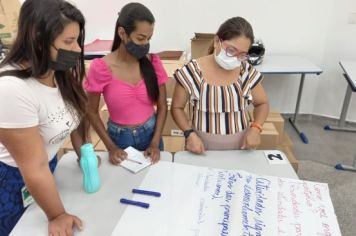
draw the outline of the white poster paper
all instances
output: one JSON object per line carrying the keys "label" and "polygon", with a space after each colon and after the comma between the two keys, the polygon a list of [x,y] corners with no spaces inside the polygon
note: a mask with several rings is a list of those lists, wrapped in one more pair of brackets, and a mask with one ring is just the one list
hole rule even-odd
{"label": "white poster paper", "polygon": [[190,236],[267,235],[283,235],[287,236],[298,235],[312,236],[333,235],[337,236],[341,235],[338,224],[331,201],[327,184],[267,176],[261,176],[243,171],[226,170],[192,166],[173,163],[161,162],[151,167],[140,188],[161,192],[162,196],[159,198],[135,195],[133,200],[150,203],[150,209],[145,209],[128,205],[111,236],[126,235],[132,235],[136,236],[145,235],[160,236]]}

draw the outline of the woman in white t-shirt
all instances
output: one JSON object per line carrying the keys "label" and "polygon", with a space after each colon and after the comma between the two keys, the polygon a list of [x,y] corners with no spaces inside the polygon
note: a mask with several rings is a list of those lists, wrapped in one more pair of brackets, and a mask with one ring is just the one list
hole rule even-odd
{"label": "woman in white t-shirt", "polygon": [[80,219],[66,212],[58,194],[52,173],[57,163],[56,154],[65,139],[70,135],[74,146],[78,154],[80,147],[87,139],[84,121],[80,123],[85,112],[86,95],[82,87],[82,82],[84,75],[83,45],[85,20],[81,12],[71,4],[62,0],[26,0],[20,10],[18,34],[10,52],[0,65],[0,231],[0,235],[8,235],[25,210],[21,194],[25,185],[32,196],[48,217],[50,235],[73,235],[72,227],[83,228]]}

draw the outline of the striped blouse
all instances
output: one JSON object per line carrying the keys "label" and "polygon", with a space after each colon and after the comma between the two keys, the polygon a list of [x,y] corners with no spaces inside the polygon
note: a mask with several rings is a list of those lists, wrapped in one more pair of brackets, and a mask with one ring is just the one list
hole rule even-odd
{"label": "striped blouse", "polygon": [[259,83],[260,83],[263,77],[260,72],[259,72],[248,63],[244,62],[242,63],[239,77],[234,83],[221,86],[208,84],[204,79],[197,61],[193,59],[181,68],[176,70],[174,74],[174,77],[179,84],[183,86],[190,96],[190,101],[193,106],[193,114],[192,119],[193,125],[197,130],[213,134],[221,134],[225,135],[230,134],[234,134],[244,130],[248,125],[248,121],[245,115],[245,108],[253,101],[251,90]]}

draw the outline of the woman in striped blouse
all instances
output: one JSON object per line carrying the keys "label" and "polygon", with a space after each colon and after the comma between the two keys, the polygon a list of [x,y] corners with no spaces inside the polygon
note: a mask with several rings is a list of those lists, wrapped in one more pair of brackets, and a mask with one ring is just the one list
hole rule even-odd
{"label": "woman in striped blouse", "polygon": [[[172,107],[172,115],[177,124],[184,132],[186,140],[186,149],[195,153],[202,153],[206,150],[255,149],[260,143],[260,131],[269,111],[268,99],[261,84],[263,76],[247,62],[249,49],[254,39],[252,27],[244,18],[234,17],[224,22],[220,27],[216,35],[208,56],[192,60],[174,73],[177,83],[174,93]],[[246,106],[253,104],[255,121],[249,125],[245,112]],[[191,123],[183,110],[188,100],[194,106]]]}

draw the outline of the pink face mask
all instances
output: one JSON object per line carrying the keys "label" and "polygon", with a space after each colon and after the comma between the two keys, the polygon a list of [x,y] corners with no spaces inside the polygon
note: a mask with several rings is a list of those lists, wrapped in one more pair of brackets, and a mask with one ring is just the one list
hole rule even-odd
{"label": "pink face mask", "polygon": [[233,70],[240,66],[241,65],[241,61],[236,57],[231,57],[227,56],[227,54],[220,41],[219,39],[220,47],[221,49],[219,54],[217,56],[215,52],[214,55],[214,57],[217,64],[221,67],[226,70]]}

